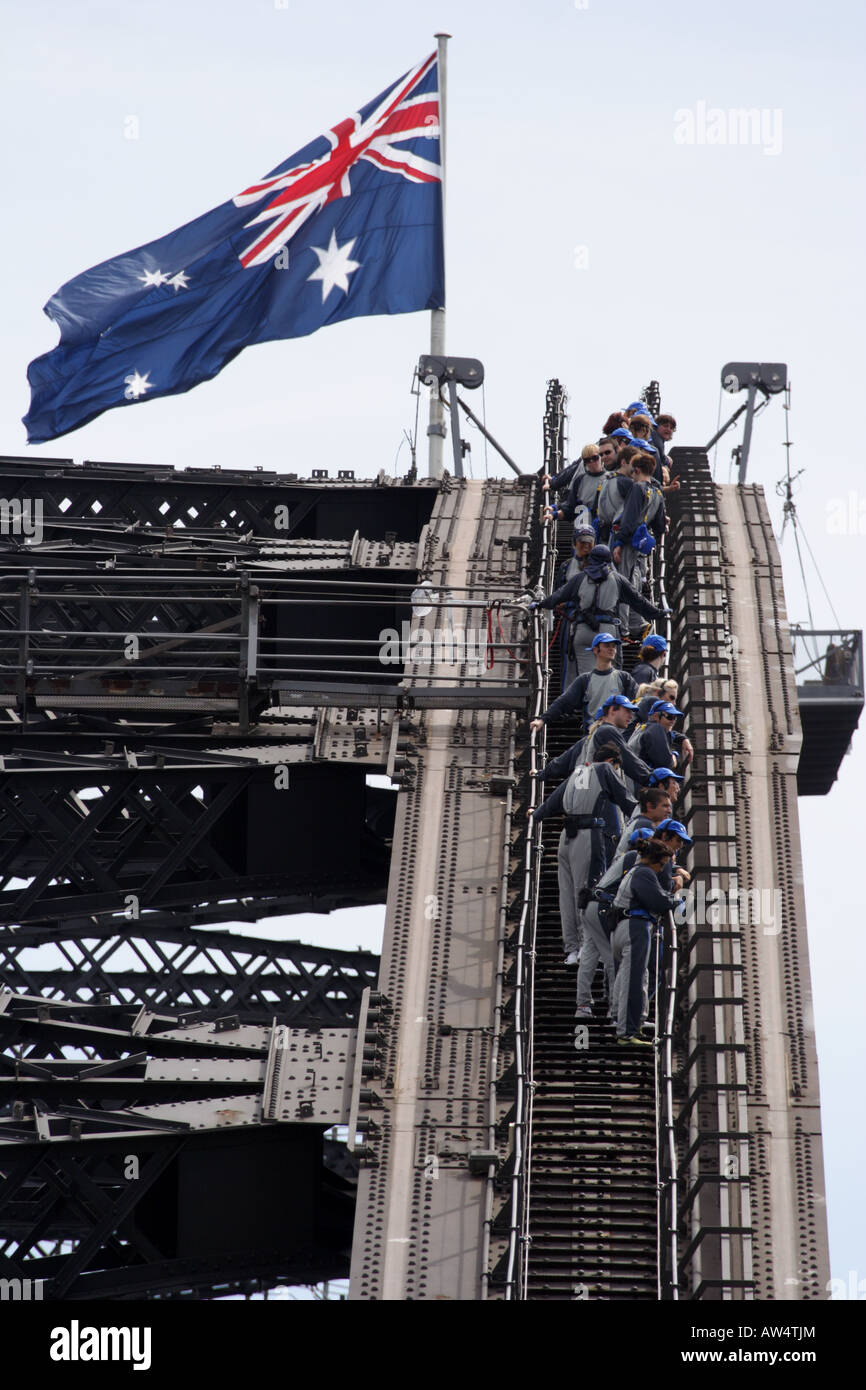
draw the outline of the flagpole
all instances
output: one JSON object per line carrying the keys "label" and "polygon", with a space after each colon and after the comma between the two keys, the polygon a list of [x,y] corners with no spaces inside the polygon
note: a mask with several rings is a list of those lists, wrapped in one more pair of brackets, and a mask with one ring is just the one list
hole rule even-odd
{"label": "flagpole", "polygon": [[[431,390],[429,406],[428,443],[428,475],[432,478],[441,477],[443,472],[443,445],[446,432],[444,421],[444,409],[440,397],[440,389],[438,384]],[[451,36],[444,32],[435,34],[437,42],[437,63],[439,98],[441,186],[443,230],[444,240],[445,210],[446,111],[447,42]],[[445,309],[431,310],[430,354],[440,356],[445,354]]]}

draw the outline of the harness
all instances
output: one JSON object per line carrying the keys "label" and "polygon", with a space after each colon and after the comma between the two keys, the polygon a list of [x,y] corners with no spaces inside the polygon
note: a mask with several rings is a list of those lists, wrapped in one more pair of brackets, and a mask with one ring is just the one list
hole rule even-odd
{"label": "harness", "polygon": [[566,815],[564,819],[565,830],[567,838],[572,839],[582,830],[604,828],[605,823],[603,819],[586,814]]}
{"label": "harness", "polygon": [[[618,597],[618,586],[611,572],[595,581],[585,572],[578,588],[575,604],[569,606],[575,608],[574,619],[579,619],[598,632],[601,622],[614,622],[616,615],[616,601]],[[611,585],[604,598],[612,598],[614,603],[613,608],[602,608],[599,590],[606,585]],[[584,580],[593,590],[588,604],[584,602]]]}

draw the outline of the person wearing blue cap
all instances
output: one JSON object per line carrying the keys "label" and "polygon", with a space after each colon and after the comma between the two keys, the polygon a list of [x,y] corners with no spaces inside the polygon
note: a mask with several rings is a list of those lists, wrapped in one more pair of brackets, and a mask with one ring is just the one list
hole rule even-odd
{"label": "person wearing blue cap", "polygon": [[674,851],[686,845],[691,845],[694,841],[688,834],[684,824],[671,816],[662,820],[658,826],[659,833],[666,841],[670,840]]}
{"label": "person wearing blue cap", "polygon": [[689,872],[677,862],[678,855],[687,850],[693,842],[682,822],[670,816],[662,819],[657,826],[655,832],[656,837],[672,851],[671,867],[673,886],[678,890],[687,885],[691,879]]}
{"label": "person wearing blue cap", "polygon": [[[595,713],[589,733],[564,752],[549,761],[543,769],[533,774],[536,779],[544,782],[565,779],[579,766],[589,764],[597,760],[602,747],[612,744],[616,747],[621,764],[631,782],[642,785],[647,782],[649,768],[632,753],[625,743],[624,732],[629,726],[635,706],[622,695],[611,695]],[[622,828],[616,825],[612,830],[611,856],[616,850],[616,844]],[[539,723],[533,720],[533,727],[539,727]]]}
{"label": "person wearing blue cap", "polygon": [[610,694],[623,694],[632,700],[637,690],[633,677],[621,667],[615,665],[621,643],[618,636],[609,632],[601,632],[595,636],[588,650],[594,655],[595,665],[593,669],[580,675],[568,685],[561,695],[555,699],[544,713],[532,722],[531,728],[540,729],[545,724],[570,717],[578,717],[582,722],[582,728],[587,731],[590,721],[589,714],[600,706]]}
{"label": "person wearing blue cap", "polygon": [[[638,725],[645,726],[649,721],[653,706],[659,703],[671,704],[675,709],[678,692],[678,682],[671,680],[660,679],[653,682],[639,686],[636,697],[638,704],[638,711],[632,734],[636,733]],[[676,754],[676,766],[682,769],[694,758],[694,750],[693,745],[687,736],[672,726],[673,720],[667,720],[664,724],[670,743]]]}
{"label": "person wearing blue cap", "polygon": [[652,769],[647,782],[648,786],[658,786],[666,790],[674,804],[679,797],[680,785],[684,779],[669,767],[661,766]]}
{"label": "person wearing blue cap", "polygon": [[637,727],[632,733],[629,739],[629,747],[645,762],[652,768],[672,766],[676,766],[679,756],[675,753],[671,735],[675,720],[683,714],[672,703],[659,699],[651,706],[647,722]]}
{"label": "person wearing blue cap", "polygon": [[561,783],[549,797],[529,814],[533,824],[560,813],[566,817],[557,852],[560,916],[566,966],[577,966],[581,947],[582,913],[588,899],[588,890],[604,872],[611,858],[612,829],[618,833],[617,807],[628,817],[635,805],[615,771],[620,761],[620,752],[612,743],[599,751],[599,758],[591,765],[578,765],[565,782]]}
{"label": "person wearing blue cap", "polygon": [[627,852],[617,858],[599,879],[583,912],[583,940],[579,956],[575,1018],[584,1019],[593,1017],[592,986],[599,963],[603,965],[608,1009],[612,998],[614,979],[614,969],[611,940],[614,923],[610,921],[607,914],[623,876],[637,861],[637,845],[640,840],[651,837],[650,829],[639,828],[632,832]]}
{"label": "person wearing blue cap", "polygon": [[629,429],[624,426],[620,426],[612,430],[608,438],[616,441],[616,446],[617,450],[621,450],[625,445],[634,445],[634,439]]}
{"label": "person wearing blue cap", "polygon": [[664,637],[658,634],[651,634],[643,639],[638,662],[632,669],[632,676],[638,685],[652,682],[658,678],[666,667],[668,654],[668,642]]}
{"label": "person wearing blue cap", "polygon": [[615,896],[611,911],[618,919],[612,938],[612,951],[616,970],[612,1004],[618,1043],[624,1044],[643,1044],[648,1042],[639,1035],[648,1010],[648,972],[651,938],[661,915],[674,909],[679,900],[662,887],[661,876],[670,858],[670,849],[653,837],[637,844],[638,862],[624,877]]}
{"label": "person wearing blue cap", "polygon": [[623,773],[636,788],[645,785],[649,781],[650,768],[627,746],[625,732],[637,707],[624,696],[615,694],[608,697],[597,712],[597,723],[593,726],[587,739],[584,755],[587,760],[592,761],[603,744],[613,742],[620,751]]}
{"label": "person wearing blue cap", "polygon": [[560,604],[567,605],[571,620],[570,647],[579,674],[590,671],[594,664],[591,644],[594,636],[601,632],[609,632],[615,637],[620,636],[618,610],[621,603],[625,602],[645,617],[656,621],[668,616],[668,610],[658,608],[640,594],[614,569],[609,548],[598,545],[591,551],[582,574],[574,576],[545,599],[531,603],[529,609],[554,608]]}
{"label": "person wearing blue cap", "polygon": [[[691,874],[677,862],[677,855],[693,843],[683,824],[669,815],[661,820],[655,830],[655,838],[670,849],[672,856],[667,869],[663,870],[659,878],[660,886],[666,891],[680,893],[691,882]],[[648,998],[653,999],[657,983],[661,979],[665,949],[665,921],[654,936],[648,968]]]}

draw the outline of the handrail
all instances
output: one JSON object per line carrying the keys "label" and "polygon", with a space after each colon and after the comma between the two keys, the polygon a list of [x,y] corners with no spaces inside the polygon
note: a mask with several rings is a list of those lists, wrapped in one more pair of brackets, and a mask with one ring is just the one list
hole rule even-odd
{"label": "handrail", "polygon": [[[504,1298],[516,1302],[526,1296],[529,1249],[529,1189],[531,1173],[532,1116],[535,1085],[533,1073],[534,993],[534,961],[540,882],[541,830],[530,825],[525,838],[522,905],[515,940],[514,1016],[516,1093],[508,1242]],[[547,705],[548,670],[545,628],[539,610],[530,612],[532,654],[530,672],[534,688],[531,717],[536,718]],[[549,589],[555,555],[551,523],[541,521],[541,580]],[[544,756],[545,731],[529,730],[530,773],[538,771]],[[549,414],[545,418],[545,472],[551,472],[549,465],[556,450],[549,431]],[[538,780],[530,778],[529,810],[534,810],[541,797]],[[554,409],[552,383],[548,395],[548,410]],[[564,425],[564,396],[563,392],[559,420]]]}
{"label": "handrail", "polygon": [[[509,865],[514,807],[514,794],[510,784],[507,791],[500,883],[499,928],[494,1006],[494,1024],[490,1063],[490,1081],[488,1097],[488,1151],[494,1154],[496,1145],[497,1101],[497,1084],[503,1017],[503,985],[505,973],[505,953],[507,928]],[[490,1278],[489,1261],[495,1191],[496,1167],[491,1163],[487,1177],[481,1253],[482,1287],[482,1301],[488,1297]],[[508,778],[509,784],[514,780],[515,741],[513,735],[509,742]]]}
{"label": "handrail", "polygon": [[[671,1298],[678,1302],[678,1240],[677,1225],[678,1203],[677,1196],[678,1172],[673,1103],[673,1030],[677,1001],[678,960],[679,952],[676,925],[672,914],[668,914],[671,949],[669,967],[670,985],[666,992],[666,1014],[663,1033],[660,1039],[658,1031],[661,1002],[660,981],[658,977],[659,954],[655,955],[657,975],[655,1023],[656,1117],[656,1150],[658,1205],[658,1298],[663,1298],[662,1261],[663,1226],[667,1208],[667,1238],[670,1246]],[[660,606],[667,609],[665,541],[657,549],[657,576]],[[670,649],[672,636],[670,617],[663,624],[665,637]],[[662,1181],[663,1155],[666,1139],[668,1175],[666,1181]],[[659,1041],[663,1042],[663,1052],[660,1057]],[[662,1126],[662,1107],[666,1118]],[[664,1091],[664,1108],[661,1095],[662,1087]],[[667,1186],[667,1204],[664,1199]]]}
{"label": "handrail", "polygon": [[[677,1229],[678,1209],[678,1163],[676,1145],[673,1088],[673,1030],[677,1000],[678,957],[679,953],[677,931],[673,913],[668,913],[668,922],[671,943],[670,964],[670,986],[667,992],[664,1031],[661,1039],[664,1045],[661,1082],[664,1088],[664,1125],[659,1115],[657,1131],[657,1150],[660,1170],[665,1138],[667,1143],[668,1176],[663,1184],[659,1171],[659,1213],[661,1219],[664,1211],[664,1190],[667,1186],[667,1236],[670,1252],[671,1296],[674,1301],[679,1299],[678,1280],[678,1233]],[[656,995],[656,1031],[658,1027],[660,997]],[[659,1297],[662,1298],[661,1261],[660,1257],[659,1278]],[[660,1218],[659,1227],[659,1251],[661,1256],[662,1222]],[[661,1109],[661,1101],[657,1090],[658,1109]]]}
{"label": "handrail", "polygon": [[[522,904],[515,945],[514,1015],[516,1095],[515,1099],[514,1152],[511,1180],[511,1206],[505,1288],[505,1300],[521,1299],[525,1295],[528,1251],[528,1192],[534,1091],[532,1042],[534,1013],[534,978],[535,938],[539,885],[538,867],[541,853],[540,830],[529,827],[525,842]],[[535,610],[531,615],[532,631],[534,694],[532,717],[536,717],[545,707],[547,692],[547,673],[543,650],[543,628],[540,614]],[[530,733],[530,773],[539,770],[539,755],[543,755],[543,734],[533,729]],[[542,574],[546,574],[549,563],[549,534],[546,525],[542,534]],[[534,809],[540,797],[539,782],[531,777],[530,810]]]}

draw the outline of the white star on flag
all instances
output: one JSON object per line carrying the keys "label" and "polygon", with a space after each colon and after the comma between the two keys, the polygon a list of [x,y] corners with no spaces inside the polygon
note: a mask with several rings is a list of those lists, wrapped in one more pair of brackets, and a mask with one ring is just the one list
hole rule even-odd
{"label": "white star on flag", "polygon": [[148,380],[149,372],[142,375],[137,370],[124,378],[125,390],[124,395],[127,400],[136,400],[145,395],[146,391],[155,385]]}
{"label": "white star on flag", "polygon": [[319,258],[319,266],[308,276],[308,281],[318,280],[322,281],[322,299],[323,303],[335,286],[347,293],[349,288],[349,275],[358,269],[362,264],[349,259],[356,237],[339,247],[336,240],[335,232],[332,228],[329,246],[326,250],[316,247],[310,247]]}
{"label": "white star on flag", "polygon": [[169,281],[169,277],[159,270],[147,271],[142,275],[137,277],[146,287],[160,286]]}
{"label": "white star on flag", "polygon": [[166,282],[171,284],[176,292],[178,289],[187,287],[189,282],[185,272],[179,271]]}

